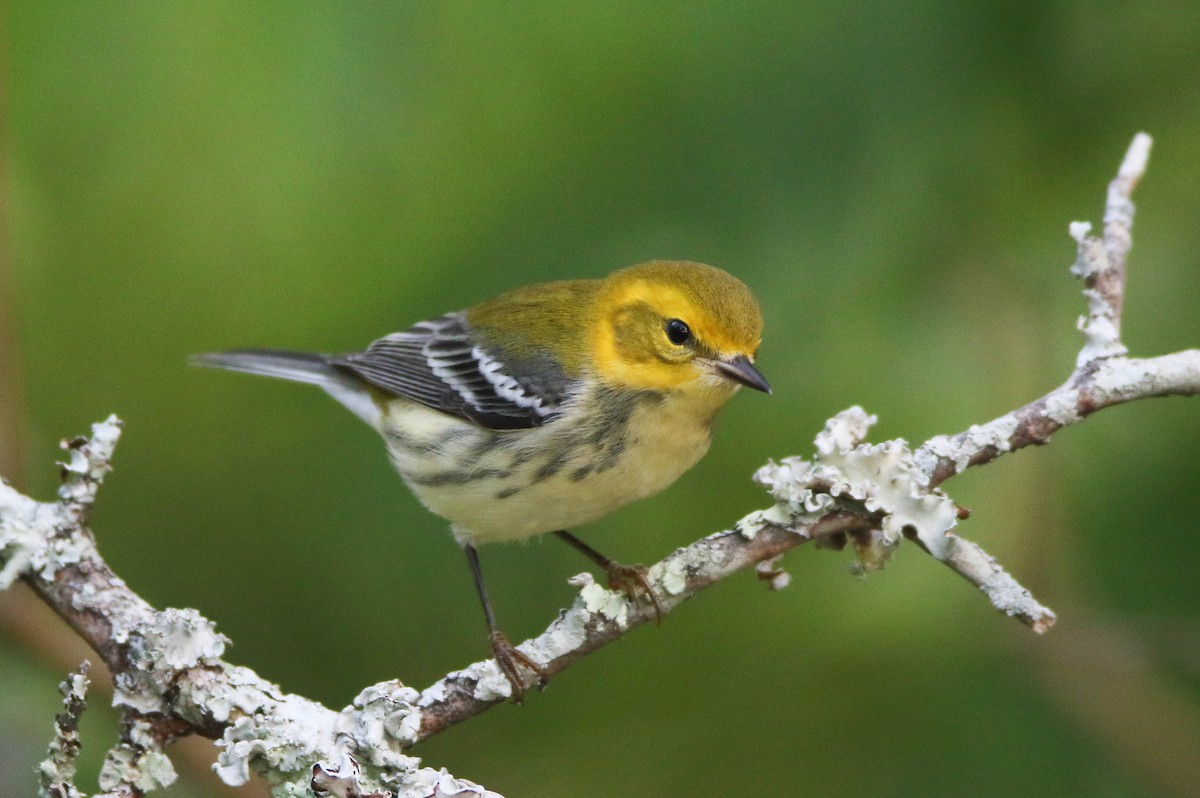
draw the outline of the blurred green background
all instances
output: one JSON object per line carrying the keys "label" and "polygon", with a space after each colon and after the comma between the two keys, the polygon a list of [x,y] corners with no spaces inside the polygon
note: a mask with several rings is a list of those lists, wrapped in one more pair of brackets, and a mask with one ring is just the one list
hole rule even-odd
{"label": "blurred green background", "polygon": [[[873,439],[953,433],[1031,401],[1066,378],[1081,342],[1068,222],[1101,219],[1105,188],[1134,132],[1145,128],[1157,141],[1139,204],[1124,328],[1133,353],[1144,356],[1199,345],[1200,5],[1192,2],[765,3],[14,3],[4,4],[3,259],[0,263],[0,392],[5,476],[38,497],[53,495],[57,441],[116,411],[128,426],[93,524],[104,554],[131,586],[157,607],[197,607],[235,641],[228,657],[293,690],[340,708],[368,683],[395,677],[419,687],[486,654],[485,632],[464,559],[441,523],[406,493],[371,431],[314,388],[185,367],[188,353],[247,345],[339,351],[525,282],[602,274],[653,257],[705,260],[737,273],[760,296],[768,324],[760,359],[776,395],[740,395],[725,412],[711,455],[667,492],[578,532],[617,559],[649,562],[767,503],[748,477],[765,458],[807,453],[825,418],[855,402],[881,417]],[[501,706],[421,746],[415,754],[508,795],[1147,796],[1200,794],[1199,402],[1175,399],[1123,406],[945,486],[974,516],[962,527],[1062,616],[1045,639],[993,611],[971,587],[912,547],[866,581],[848,576],[849,555],[801,549],[786,558],[793,586],[773,595],[750,575],[733,579],[557,678],[523,707]],[[0,597],[0,794],[29,795],[73,649],[70,634],[20,589]],[[501,624],[516,639],[539,632],[574,593],[565,580],[588,564],[556,540],[482,550]],[[90,771],[116,734],[113,714],[96,707],[84,726]],[[224,794],[212,774],[184,765],[172,796]]]}

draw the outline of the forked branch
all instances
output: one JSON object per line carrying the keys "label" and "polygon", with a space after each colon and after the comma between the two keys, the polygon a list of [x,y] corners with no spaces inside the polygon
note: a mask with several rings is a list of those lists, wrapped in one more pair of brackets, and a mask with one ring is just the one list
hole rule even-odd
{"label": "forked branch", "polygon": [[[90,644],[115,675],[115,702],[124,712],[122,737],[109,753],[100,787],[109,795],[136,795],[171,782],[173,772],[162,748],[174,738],[192,734],[214,738],[223,748],[216,772],[227,784],[243,784],[253,769],[268,778],[281,794],[303,789],[347,796],[437,796],[496,795],[477,785],[422,765],[403,750],[510,697],[511,686],[492,660],[478,662],[419,692],[394,680],[365,688],[351,706],[337,711],[292,694],[223,659],[226,640],[196,610],[154,609],[112,572],[97,551],[88,522],[89,511],[109,465],[122,426],[115,417],[95,425],[91,437],[65,442],[64,480],[57,501],[38,503],[0,482],[0,590],[22,578]],[[903,440],[865,443],[873,418],[856,406],[834,417],[816,438],[813,459],[788,458],[762,467],[755,478],[770,491],[774,504],[663,558],[648,573],[663,615],[714,583],[751,566],[775,588],[787,583],[777,561],[786,551],[813,540],[837,547],[852,545],[864,572],[881,567],[907,539],[981,589],[995,607],[1044,633],[1056,618],[984,551],[955,531],[964,513],[939,487],[960,472],[1029,445],[1046,443],[1052,433],[1106,407],[1147,397],[1200,394],[1200,351],[1193,349],[1153,358],[1130,359],[1119,335],[1134,207],[1130,197],[1147,164],[1151,139],[1137,135],[1108,191],[1102,236],[1096,238],[1084,222],[1070,225],[1078,253],[1072,272],[1083,279],[1087,311],[1078,324],[1086,337],[1074,371],[1060,387],[1017,410],[953,435],[936,436],[913,449]],[[553,675],[657,615],[654,607],[606,590],[585,574],[574,579],[580,595],[541,635],[520,645],[525,654]],[[67,710],[60,717],[50,755],[42,768],[42,794],[75,798],[74,755],[86,677],[80,672],[66,682]]]}

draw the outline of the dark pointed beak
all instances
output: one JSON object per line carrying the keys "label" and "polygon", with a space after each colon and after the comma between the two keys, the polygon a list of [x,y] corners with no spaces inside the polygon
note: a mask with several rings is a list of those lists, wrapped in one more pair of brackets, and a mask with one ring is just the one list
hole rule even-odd
{"label": "dark pointed beak", "polygon": [[772,389],[766,379],[746,355],[739,355],[731,359],[714,359],[707,361],[717,374],[740,384],[768,394],[772,394]]}

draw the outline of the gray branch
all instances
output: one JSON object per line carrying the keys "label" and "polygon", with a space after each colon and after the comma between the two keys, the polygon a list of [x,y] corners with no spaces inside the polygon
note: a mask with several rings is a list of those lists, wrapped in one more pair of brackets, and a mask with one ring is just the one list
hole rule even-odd
{"label": "gray branch", "polygon": [[56,717],[54,727],[55,734],[50,744],[47,758],[39,765],[39,793],[42,798],[82,798],[82,794],[75,787],[77,760],[81,745],[79,737],[79,722],[86,705],[86,696],[90,681],[87,676],[91,664],[85,661],[77,672],[68,676],[59,686],[64,698],[64,711]]}
{"label": "gray branch", "polygon": [[[217,740],[222,750],[215,770],[228,785],[244,784],[253,770],[267,778],[279,796],[310,790],[318,796],[495,796],[483,787],[431,768],[403,752],[413,744],[511,697],[511,686],[491,659],[448,675],[421,693],[394,680],[370,686],[340,712],[283,691],[248,669],[222,660],[227,640],[195,609],[154,609],[110,570],[97,551],[87,520],[122,428],[112,416],[93,427],[92,436],[63,443],[69,457],[57,501],[40,503],[0,482],[0,590],[22,578],[95,649],[115,675],[114,703],[124,711],[120,741],[108,752],[99,787],[109,795],[136,796],[169,783],[175,776],[163,749],[178,736],[197,734]],[[906,539],[978,587],[995,608],[1044,633],[1056,618],[988,554],[955,531],[965,514],[939,487],[956,474],[1031,444],[1047,443],[1052,433],[1105,407],[1149,397],[1200,394],[1200,351],[1190,350],[1148,359],[1129,358],[1119,335],[1133,212],[1131,192],[1145,170],[1151,139],[1139,133],[1109,189],[1102,237],[1094,237],[1085,223],[1070,226],[1078,251],[1072,272],[1083,279],[1088,311],[1079,321],[1086,340],[1074,371],[1062,386],[1019,409],[954,435],[941,435],[911,449],[905,441],[865,442],[875,418],[856,406],[833,417],[815,440],[815,455],[767,464],[754,475],[774,499],[772,505],[673,553],[648,570],[663,615],[721,579],[751,567],[775,589],[788,583],[778,560],[789,550],[812,540],[833,548],[852,546],[862,573],[880,569]],[[572,580],[580,592],[543,634],[520,645],[522,650],[552,675],[656,616],[653,607],[632,602],[582,574]],[[81,672],[64,684],[68,707],[57,723],[50,755],[42,766],[42,794],[55,798],[83,798],[73,783],[78,717],[82,711],[86,678]]]}
{"label": "gray branch", "polygon": [[[249,670],[222,660],[227,640],[195,609],[153,609],[112,572],[98,552],[87,519],[121,433],[121,423],[114,416],[93,426],[92,437],[63,442],[69,456],[57,502],[39,503],[0,481],[0,590],[21,577],[98,652],[114,675],[114,704],[125,712],[120,740],[108,753],[100,777],[100,789],[110,796],[135,796],[172,782],[175,774],[162,750],[175,738],[196,733],[217,740],[223,747],[216,774],[229,785],[245,784],[252,770],[264,776],[281,795],[313,790],[347,796],[392,795],[402,798],[497,795],[473,783],[422,765],[399,750],[414,719],[416,692],[397,683],[369,688],[349,707],[339,712],[286,692]],[[71,723],[59,720],[51,755],[43,765],[43,793],[57,798],[83,798],[73,783]],[[75,719],[82,710],[82,689],[75,679],[71,688],[79,697],[66,714]]]}

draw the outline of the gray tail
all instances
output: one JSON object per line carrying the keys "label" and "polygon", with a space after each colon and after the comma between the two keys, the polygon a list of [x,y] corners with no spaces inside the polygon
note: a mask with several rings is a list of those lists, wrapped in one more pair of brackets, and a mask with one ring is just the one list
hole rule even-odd
{"label": "gray tail", "polygon": [[266,349],[246,349],[195,355],[188,360],[191,364],[317,385],[375,429],[381,430],[381,410],[367,384],[353,374],[330,363],[330,357],[325,355]]}
{"label": "gray tail", "polygon": [[324,386],[345,380],[345,374],[329,363],[326,355],[267,349],[245,349],[223,352],[199,354],[191,357],[188,362],[193,365],[216,368]]}

